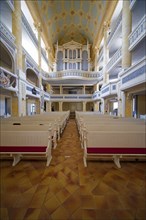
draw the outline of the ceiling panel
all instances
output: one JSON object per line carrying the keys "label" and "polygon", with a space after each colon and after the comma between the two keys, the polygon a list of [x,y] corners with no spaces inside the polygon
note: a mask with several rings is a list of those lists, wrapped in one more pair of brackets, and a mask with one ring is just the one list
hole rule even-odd
{"label": "ceiling panel", "polygon": [[60,45],[61,44],[68,42],[72,40],[76,41],[80,43],[84,43],[88,40],[91,44],[93,43],[97,35],[100,25],[102,19],[104,15],[107,2],[108,1],[102,0],[48,0],[37,0],[37,4],[39,9],[40,14],[47,28],[48,34],[49,37],[53,45],[54,44],[58,41]]}

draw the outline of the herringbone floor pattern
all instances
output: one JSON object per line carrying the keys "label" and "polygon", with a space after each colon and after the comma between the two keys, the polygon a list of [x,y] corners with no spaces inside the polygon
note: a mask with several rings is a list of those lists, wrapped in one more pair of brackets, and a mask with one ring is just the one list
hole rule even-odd
{"label": "herringbone floor pattern", "polygon": [[1,161],[1,210],[0,214],[1,220],[69,220],[73,219],[80,220],[87,220],[91,219],[96,220],[146,220],[146,163],[142,162],[122,162],[122,169],[117,169],[112,161],[110,162],[100,162],[94,161],[88,162],[88,167],[84,169],[83,162],[83,153],[80,144],[76,127],[74,120],[70,120],[57,147],[53,152],[53,158],[49,167],[46,167],[46,161],[30,160],[23,160],[15,167],[11,166],[12,161]]}

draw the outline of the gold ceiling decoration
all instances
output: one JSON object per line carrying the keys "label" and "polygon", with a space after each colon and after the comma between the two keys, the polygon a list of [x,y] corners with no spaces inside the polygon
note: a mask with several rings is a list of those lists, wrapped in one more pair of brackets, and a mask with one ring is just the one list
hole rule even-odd
{"label": "gold ceiling decoration", "polygon": [[47,33],[49,38],[53,45],[58,41],[59,44],[63,44],[72,40],[76,41],[83,44],[89,41],[89,43],[93,44],[97,36],[104,15],[106,10],[107,1],[103,0],[36,0],[37,4],[40,15],[47,29]]}

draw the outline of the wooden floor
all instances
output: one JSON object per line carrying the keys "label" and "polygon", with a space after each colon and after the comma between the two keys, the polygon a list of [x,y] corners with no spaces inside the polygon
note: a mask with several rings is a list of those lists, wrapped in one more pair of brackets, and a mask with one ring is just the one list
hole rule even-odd
{"label": "wooden floor", "polygon": [[69,220],[73,219],[80,220],[86,220],[90,219],[97,220],[142,220],[146,219],[146,163],[142,162],[122,162],[122,169],[117,169],[112,161],[110,162],[102,162],[92,161],[88,162],[88,167],[84,169],[83,162],[83,153],[80,144],[75,122],[75,120],[70,119],[61,139],[58,144],[57,148],[53,152],[53,158],[49,167],[46,167],[46,162],[37,160],[31,161],[23,160],[15,167],[11,167],[12,161],[1,161],[1,211],[0,209],[1,220],[20,220],[24,219],[31,220]]}

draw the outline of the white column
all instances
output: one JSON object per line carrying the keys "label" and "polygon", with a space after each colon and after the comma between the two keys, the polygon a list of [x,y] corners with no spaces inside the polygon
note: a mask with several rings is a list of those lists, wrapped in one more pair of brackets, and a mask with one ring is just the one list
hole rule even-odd
{"label": "white column", "polygon": [[61,84],[60,87],[60,94],[63,94],[63,89]]}
{"label": "white column", "polygon": [[102,97],[101,100],[101,104],[102,102],[101,107],[101,111],[104,115],[105,111],[105,101]]}
{"label": "white column", "polygon": [[131,65],[131,54],[128,49],[129,45],[129,39],[128,37],[131,32],[131,24],[132,20],[131,11],[129,7],[130,5],[130,1],[123,1],[123,5],[122,18],[122,68],[125,69]]}
{"label": "white column", "polygon": [[108,83],[109,77],[109,76],[106,70],[106,66],[108,62],[109,58],[109,51],[107,46],[107,42],[108,30],[109,27],[106,21],[104,24],[104,38],[103,53],[103,82],[104,84]]}
{"label": "white column", "polygon": [[[14,1],[14,7],[15,9],[13,13],[12,14],[12,32],[15,37],[15,43],[17,50],[17,58],[16,63],[17,71],[19,76],[18,81],[18,103],[16,98],[15,100],[17,101],[13,103],[13,109],[18,109],[18,112],[17,112],[19,116],[26,115],[26,87],[25,83],[20,79],[26,76],[25,72],[24,74],[23,71],[23,60],[22,43],[22,25],[21,8],[21,2],[19,1]],[[13,112],[12,113],[13,115]]]}
{"label": "white column", "polygon": [[83,102],[83,112],[86,112],[86,102]]}
{"label": "white column", "polygon": [[85,94],[85,85],[83,85],[83,94]]}
{"label": "white column", "polygon": [[125,94],[123,91],[121,94],[121,100],[122,110],[121,111],[122,117],[125,117],[125,97],[126,99]]}
{"label": "white column", "polygon": [[59,111],[62,112],[62,104],[64,103],[60,102],[59,103]]}

